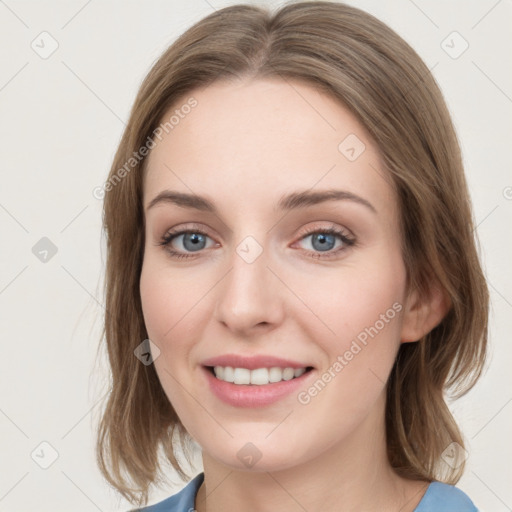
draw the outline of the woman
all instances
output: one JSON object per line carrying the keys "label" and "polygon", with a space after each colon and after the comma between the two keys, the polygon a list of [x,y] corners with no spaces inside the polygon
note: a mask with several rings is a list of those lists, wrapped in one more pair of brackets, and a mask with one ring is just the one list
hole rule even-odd
{"label": "woman", "polygon": [[191,438],[201,446],[204,470],[179,493],[145,511],[262,510],[477,511],[470,498],[454,486],[463,473],[466,453],[462,435],[445,401],[445,390],[459,397],[474,385],[484,366],[487,336],[488,293],[475,245],[471,207],[456,135],[441,92],[421,59],[395,32],[369,14],[337,2],[299,2],[270,13],[264,9],[241,4],[217,11],[189,29],[160,58],[142,83],[105,187],[104,221],[108,244],[105,334],[112,374],[112,390],[98,431],[98,462],[107,480],[135,505],[146,505],[150,483],[160,482],[159,448],[183,478],[188,478],[175,454],[175,435],[184,447]]}

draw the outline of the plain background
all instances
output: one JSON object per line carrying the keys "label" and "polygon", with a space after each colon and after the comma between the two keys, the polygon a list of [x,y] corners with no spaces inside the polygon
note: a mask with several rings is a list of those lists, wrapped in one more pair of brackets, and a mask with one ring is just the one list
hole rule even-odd
{"label": "plain background", "polygon": [[[94,461],[94,427],[99,411],[98,402],[104,392],[105,363],[94,366],[103,310],[102,285],[104,254],[101,230],[101,202],[93,197],[92,190],[104,182],[140,82],[163,50],[184,30],[212,11],[237,2],[208,0],[108,1],[0,1],[0,144],[1,166],[0,211],[1,238],[0,265],[0,295],[2,359],[0,375],[0,511],[117,511],[131,508],[104,482]],[[510,66],[512,6],[510,0],[453,1],[399,0],[355,0],[348,2],[379,17],[411,44],[432,70],[449,105],[460,137],[492,300],[490,361],[484,376],[472,393],[450,406],[462,426],[468,443],[468,468],[458,486],[468,493],[482,511],[512,511],[512,388],[511,384],[512,270],[512,177],[511,173],[512,71]],[[152,503],[174,493],[184,484],[170,471],[171,484],[153,494]],[[50,50],[53,39],[59,46],[47,59],[39,55]],[[49,251],[44,262],[37,250],[40,243]],[[40,241],[44,236],[53,242],[55,254]],[[282,2],[261,2],[276,7]]]}

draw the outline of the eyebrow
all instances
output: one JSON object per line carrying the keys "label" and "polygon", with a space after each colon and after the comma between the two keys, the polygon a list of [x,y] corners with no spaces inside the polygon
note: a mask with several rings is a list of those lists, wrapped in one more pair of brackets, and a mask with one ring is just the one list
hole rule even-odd
{"label": "eyebrow", "polygon": [[[319,204],[328,201],[345,200],[357,203],[366,207],[374,213],[377,213],[376,208],[367,200],[349,191],[332,189],[331,190],[319,191],[314,192],[309,190],[295,192],[282,196],[276,206],[276,210],[281,211],[289,211]],[[158,204],[167,203],[173,204],[180,207],[218,214],[216,206],[208,199],[200,195],[179,192],[168,190],[163,190],[147,205],[146,212]]]}

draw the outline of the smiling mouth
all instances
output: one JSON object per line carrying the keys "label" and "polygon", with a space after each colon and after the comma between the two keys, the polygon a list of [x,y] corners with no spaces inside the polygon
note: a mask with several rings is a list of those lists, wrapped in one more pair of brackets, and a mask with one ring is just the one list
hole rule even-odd
{"label": "smiling mouth", "polygon": [[311,366],[301,368],[281,367],[258,368],[252,370],[245,368],[235,368],[228,366],[206,366],[206,369],[219,380],[237,385],[254,386],[261,386],[295,379],[312,370]]}

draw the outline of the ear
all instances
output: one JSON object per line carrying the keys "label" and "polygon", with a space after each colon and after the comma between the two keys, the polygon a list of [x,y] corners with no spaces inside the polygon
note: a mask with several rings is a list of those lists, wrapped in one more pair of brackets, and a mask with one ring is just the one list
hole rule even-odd
{"label": "ear", "polygon": [[420,294],[419,290],[413,290],[408,295],[402,320],[401,343],[418,341],[436,327],[443,319],[449,310],[451,305],[450,299],[440,286],[437,281],[432,281],[429,289],[427,293]]}

